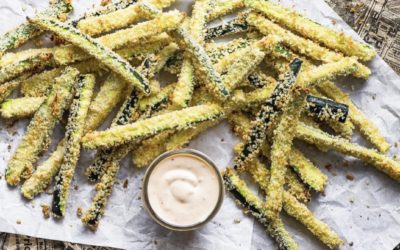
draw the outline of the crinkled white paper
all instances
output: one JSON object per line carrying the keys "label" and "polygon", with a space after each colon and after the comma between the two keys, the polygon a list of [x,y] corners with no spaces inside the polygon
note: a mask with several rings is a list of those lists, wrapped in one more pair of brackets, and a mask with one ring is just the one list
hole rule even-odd
{"label": "crinkled white paper", "polygon": [[[143,170],[134,169],[127,158],[119,174],[120,184],[116,185],[103,219],[97,232],[92,232],[84,227],[76,215],[77,207],[87,209],[94,194],[94,187],[88,183],[82,173],[91,160],[92,154],[86,151],[79,162],[76,177],[72,185],[78,188],[71,192],[67,216],[62,220],[44,219],[41,210],[40,203],[51,203],[51,195],[45,194],[31,202],[23,199],[17,188],[9,188],[3,177],[0,181],[0,231],[44,238],[88,244],[133,249],[273,249],[273,243],[258,224],[242,214],[230,197],[226,195],[222,208],[216,217],[202,229],[193,232],[179,233],[163,229],[150,219],[143,207],[140,198],[140,187]],[[340,249],[391,249],[400,241],[399,184],[372,168],[350,158],[350,167],[343,166],[344,157],[331,153],[321,153],[303,144],[297,144],[329,175],[329,181],[325,196],[315,194],[310,206],[316,216],[330,225],[347,243]],[[400,79],[379,57],[370,64],[373,74],[367,82],[357,81],[344,81],[340,86],[350,92],[354,101],[379,127],[391,144],[399,140],[400,88]],[[190,147],[198,149],[209,155],[218,165],[221,170],[232,162],[233,146],[237,141],[225,123],[208,131],[191,143]],[[35,8],[44,8],[48,1],[20,0],[3,0],[0,4],[0,34],[23,21],[25,16],[34,13]],[[345,31],[357,38],[357,35],[321,0],[287,0],[284,4],[293,5],[298,10],[326,25]],[[24,133],[28,121],[18,121],[12,127],[0,119],[0,172],[2,176],[9,160]],[[327,249],[301,225],[290,218],[284,217],[287,226],[302,249]],[[74,17],[100,1],[94,0],[74,0],[75,11]],[[180,1],[179,9],[190,10],[191,1]],[[322,167],[329,163],[333,165],[337,175],[328,172]],[[61,128],[56,129],[54,144],[64,132]],[[345,177],[346,173],[352,173],[355,177],[355,181],[348,181]],[[129,180],[128,188],[124,189],[122,183],[125,179]],[[398,149],[394,148],[389,153],[396,154]],[[358,136],[356,143],[364,143]],[[331,24],[333,19],[337,21],[336,25]],[[353,241],[353,247],[348,245]],[[46,159],[47,153],[41,160]]]}

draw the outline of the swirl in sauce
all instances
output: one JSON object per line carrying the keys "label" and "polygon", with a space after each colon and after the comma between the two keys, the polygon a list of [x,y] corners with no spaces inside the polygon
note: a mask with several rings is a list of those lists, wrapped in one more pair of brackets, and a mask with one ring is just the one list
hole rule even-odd
{"label": "swirl in sauce", "polygon": [[217,174],[212,166],[205,161],[197,157],[186,154],[179,154],[167,158],[158,163],[153,170],[149,178],[147,185],[147,193],[150,206],[158,218],[169,224],[182,227],[194,225],[205,221],[218,204],[220,185]]}

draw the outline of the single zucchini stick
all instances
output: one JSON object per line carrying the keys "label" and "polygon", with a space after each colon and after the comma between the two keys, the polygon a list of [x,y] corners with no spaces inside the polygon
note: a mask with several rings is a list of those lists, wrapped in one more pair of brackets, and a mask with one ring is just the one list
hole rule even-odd
{"label": "single zucchini stick", "polygon": [[101,148],[108,148],[124,144],[146,138],[170,129],[180,130],[186,128],[188,128],[202,122],[219,119],[224,116],[224,112],[218,105],[212,104],[200,105],[156,116],[151,118],[138,121],[132,124],[114,127],[104,131],[98,131],[86,134],[82,139],[83,146],[88,149]]}
{"label": "single zucchini stick", "polygon": [[349,106],[349,117],[352,122],[360,131],[362,135],[382,153],[384,153],[390,148],[390,144],[386,140],[377,127],[368,119],[366,115],[362,113],[352,101],[349,96],[345,93],[332,82],[328,81],[325,81],[316,86],[322,93],[336,101],[344,103]]}
{"label": "single zucchini stick", "polygon": [[245,7],[243,0],[217,0],[219,1],[215,1],[214,5],[209,15],[209,20],[207,21],[211,21],[231,13],[238,9]]}
{"label": "single zucchini stick", "polygon": [[340,51],[346,55],[356,57],[363,61],[371,61],[376,55],[376,51],[370,46],[366,44],[358,42],[348,35],[323,26],[316,22],[307,18],[296,12],[285,8],[281,5],[267,1],[257,0],[244,0],[246,6],[260,12],[268,18],[305,37],[322,44],[331,49]]}
{"label": "single zucchini stick", "polygon": [[171,96],[171,105],[177,109],[184,108],[188,106],[192,96],[195,84],[194,68],[190,57],[188,53],[185,53],[185,57],[182,64],[181,68],[181,72],[179,74],[177,85],[173,92]]}
{"label": "single zucchini stick", "polygon": [[207,20],[209,19],[209,14],[214,6],[214,1],[210,0],[196,0],[194,3],[191,17],[188,23],[189,25],[190,33],[193,39],[197,41],[200,45],[204,46],[205,33],[207,24]]}
{"label": "single zucchini stick", "polygon": [[241,50],[249,46],[250,46],[250,41],[241,37],[225,43],[209,43],[205,44],[205,48],[213,64],[217,63],[223,58],[230,54],[234,53],[236,51]]}
{"label": "single zucchini stick", "polygon": [[98,226],[100,217],[104,214],[106,205],[108,200],[108,198],[111,194],[117,173],[119,169],[120,165],[119,161],[112,161],[107,168],[106,172],[101,178],[100,182],[96,186],[96,194],[92,201],[91,205],[87,212],[83,215],[81,219],[84,224],[88,226],[92,230],[96,230]]}
{"label": "single zucchini stick", "polygon": [[102,45],[91,38],[81,33],[75,28],[66,25],[58,21],[44,18],[29,19],[30,21],[43,29],[48,30],[53,32],[77,46],[81,48],[118,74],[126,81],[145,93],[149,95],[150,91],[148,80],[144,78],[129,65],[130,64],[117,54]]}
{"label": "single zucchini stick", "polygon": [[9,82],[0,85],[0,103],[1,103],[16,89],[20,86],[20,81],[16,80]]}
{"label": "single zucchini stick", "polygon": [[185,28],[181,27],[176,30],[175,34],[179,37],[181,42],[184,46],[190,53],[194,62],[196,62],[195,68],[196,70],[196,74],[206,85],[209,89],[217,98],[222,99],[226,99],[229,95],[229,91],[224,85],[219,74],[215,70],[210,59],[205,50],[190,34]]}
{"label": "single zucchini stick", "polygon": [[[298,175],[304,183],[316,191],[322,192],[327,182],[327,176],[321,172],[318,168],[297,149],[293,147],[291,152],[289,155],[289,164]],[[234,114],[228,115],[228,119],[234,126],[233,130],[238,136],[244,140],[248,134],[252,126],[251,121],[247,116],[242,113],[232,113]],[[270,146],[265,141],[261,148],[262,153],[266,158],[270,158]]]}
{"label": "single zucchini stick", "polygon": [[[125,84],[115,75],[111,74],[105,81],[90,105],[85,124],[85,133],[86,133],[95,129],[99,126],[110,113],[115,106],[122,100],[122,96],[124,96],[124,91],[126,88]],[[21,192],[24,197],[28,199],[32,199],[37,195],[45,190],[50,184],[53,178],[59,171],[64,156],[65,148],[65,139],[58,144],[56,149],[47,160],[40,165],[29,179],[25,181],[21,188]]]}
{"label": "single zucchini stick", "polygon": [[299,177],[297,175],[292,169],[288,169],[287,173],[286,171],[285,181],[287,185],[287,192],[293,196],[299,201],[305,204],[307,204],[311,199],[311,194],[310,190],[305,183],[303,183]]}
{"label": "single zucchini stick", "polygon": [[1,116],[6,119],[16,119],[21,118],[28,117],[34,114],[39,108],[45,100],[47,98],[43,97],[25,97],[21,98],[9,99],[1,105]]}
{"label": "single zucchini stick", "polygon": [[73,94],[72,88],[77,78],[79,71],[73,68],[67,68],[61,76],[55,80],[56,83],[46,100],[35,114],[28,127],[26,133],[14,154],[8,164],[8,167],[6,171],[6,180],[9,185],[15,186],[20,182],[21,174],[25,171],[32,172],[32,164],[37,160],[39,153],[45,150],[50,141],[50,137],[57,121],[61,118],[62,114],[69,102],[72,98]]}
{"label": "single zucchini stick", "polygon": [[235,169],[241,169],[258,154],[260,147],[264,141],[266,137],[266,131],[270,125],[271,121],[281,109],[285,102],[286,97],[289,91],[295,83],[297,75],[300,69],[301,65],[301,60],[295,60],[289,65],[290,69],[287,73],[282,81],[279,81],[273,92],[271,96],[263,106],[258,114],[253,126],[246,138],[242,151],[235,159]]}
{"label": "single zucchini stick", "polygon": [[6,66],[1,68],[0,69],[0,84],[14,79],[22,75],[26,72],[29,72],[29,74],[34,74],[35,72],[39,72],[47,67],[51,66],[55,63],[52,58],[52,54],[45,53],[47,54],[41,54],[34,56],[28,58]]}
{"label": "single zucchini stick", "polygon": [[142,98],[139,102],[139,106],[137,112],[137,114],[133,115],[131,119],[134,120],[138,119],[140,117],[149,117],[154,113],[157,111],[161,110],[163,108],[168,104],[170,95],[171,95],[172,91],[176,88],[176,84],[174,83],[175,84],[170,84],[160,90],[160,92],[145,98]]}
{"label": "single zucchini stick", "polygon": [[69,193],[69,188],[73,178],[76,166],[80,153],[80,140],[84,132],[84,126],[86,117],[88,112],[95,83],[95,79],[94,75],[81,75],[78,81],[74,97],[71,105],[66,132],[65,152],[62,164],[61,165],[60,170],[56,178],[56,182],[53,193],[52,214],[58,217],[63,217],[65,214]]}
{"label": "single zucchini stick", "polygon": [[[23,23],[16,28],[4,34],[0,40],[0,58],[7,50],[17,48],[23,44],[30,39],[37,36],[41,33],[40,29],[33,25],[28,23]],[[61,21],[65,21],[68,14],[72,11],[73,7],[72,8],[71,0],[57,0],[53,1],[50,1],[50,5],[47,9],[40,13],[40,15],[50,16],[51,17],[60,19]]]}
{"label": "single zucchini stick", "polygon": [[[343,240],[341,240],[339,236],[324,223],[316,218],[308,208],[302,203],[297,200],[295,196],[291,195],[289,192],[285,191],[283,194],[283,199],[284,209],[286,213],[294,218],[303,224],[312,233],[325,244],[332,249],[338,247],[343,244]],[[267,191],[269,183],[268,182],[270,171],[261,163],[258,160],[250,165],[248,169],[253,178],[260,186],[263,190]]]}
{"label": "single zucchini stick", "polygon": [[208,40],[216,38],[239,33],[247,31],[249,29],[249,25],[247,24],[246,17],[245,13],[240,13],[236,18],[220,25],[212,27],[207,29],[205,37],[205,40]]}
{"label": "single zucchini stick", "polygon": [[348,109],[348,105],[342,103],[338,103],[326,98],[321,98],[316,96],[308,95],[306,99],[308,104],[307,107],[311,114],[315,114],[319,120],[324,121],[334,120],[343,123],[346,121],[348,114],[349,110]]}
{"label": "single zucchini stick", "polygon": [[[247,20],[250,25],[254,26],[261,32],[265,35],[276,35],[281,37],[283,45],[287,46],[294,51],[309,57],[314,60],[321,61],[327,63],[335,62],[343,58],[342,54],[333,51],[321,46],[317,43],[294,34],[262,16],[263,15],[252,12],[248,15]],[[354,76],[362,78],[367,79],[371,73],[370,69],[360,63],[358,63],[359,70],[354,73]]]}
{"label": "single zucchini stick", "polygon": [[294,241],[287,230],[285,229],[283,224],[281,220],[279,219],[272,221],[266,215],[263,202],[255,195],[251,193],[251,192],[246,185],[237,175],[234,170],[227,168],[223,174],[223,177],[226,188],[232,195],[237,203],[239,205],[244,209],[245,213],[249,213],[255,218],[265,227],[266,231],[275,241],[277,243],[278,249],[285,250],[289,250],[300,249]]}
{"label": "single zucchini stick", "polygon": [[375,150],[366,148],[350,142],[342,138],[333,136],[320,130],[315,129],[310,127],[303,124],[298,124],[296,131],[296,137],[308,143],[312,144],[317,145],[328,150],[334,150],[346,155],[349,155],[358,158],[363,161],[370,164],[376,168],[389,176],[395,180],[400,181],[400,163],[384,155],[379,153]]}

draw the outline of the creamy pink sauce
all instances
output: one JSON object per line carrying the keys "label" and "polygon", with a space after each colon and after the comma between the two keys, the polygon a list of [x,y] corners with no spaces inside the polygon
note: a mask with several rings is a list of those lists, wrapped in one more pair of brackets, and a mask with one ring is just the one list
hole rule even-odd
{"label": "creamy pink sauce", "polygon": [[162,220],[169,224],[177,226],[188,226],[200,223],[206,220],[208,216],[212,213],[218,202],[220,186],[219,177],[213,168],[205,161],[200,158],[186,154],[180,154],[166,158],[157,164],[150,175],[147,187],[149,205],[157,216]]}

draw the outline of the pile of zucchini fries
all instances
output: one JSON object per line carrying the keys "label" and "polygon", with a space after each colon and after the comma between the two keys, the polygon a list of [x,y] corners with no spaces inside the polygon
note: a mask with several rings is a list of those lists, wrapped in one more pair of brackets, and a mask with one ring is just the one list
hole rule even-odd
{"label": "pile of zucchini fries", "polygon": [[[349,76],[365,79],[372,73],[363,63],[373,59],[377,53],[370,47],[354,40],[349,36],[325,27],[279,4],[263,0],[195,0],[191,16],[175,10],[162,11],[173,4],[175,0],[120,0],[87,12],[82,17],[70,21],[66,18],[72,7],[70,0],[54,0],[46,11],[27,19],[25,23],[0,38],[0,86],[1,116],[5,119],[32,118],[25,135],[10,159],[6,172],[6,182],[12,186],[21,185],[21,193],[26,199],[31,199],[43,192],[54,182],[52,214],[57,217],[64,216],[68,207],[68,194],[82,147],[97,151],[91,166],[85,166],[88,180],[96,184],[96,192],[91,205],[82,215],[82,222],[94,231],[104,213],[122,160],[131,151],[133,166],[145,167],[157,156],[165,151],[182,148],[198,135],[225,119],[229,121],[235,134],[243,140],[235,149],[236,154],[234,167],[225,169],[223,176],[227,189],[241,208],[259,221],[281,249],[299,249],[279,218],[282,210],[300,222],[330,248],[338,247],[344,242],[328,225],[317,219],[306,206],[311,199],[310,190],[323,193],[328,177],[292,143],[295,138],[314,145],[322,151],[334,150],[357,158],[370,164],[394,179],[400,181],[400,163],[384,155],[389,145],[374,124],[362,113],[345,93],[332,82],[338,77]],[[62,43],[50,48],[37,48],[14,52],[8,52],[44,31],[52,32]],[[40,154],[44,152],[51,141],[53,130],[64,114],[68,114],[65,137],[47,159],[41,165],[35,165]],[[249,173],[265,194],[265,201],[252,193],[240,177],[243,172]],[[375,148],[365,148],[349,141],[356,128]],[[96,131],[116,106],[120,107],[109,128],[103,131]],[[175,83],[159,84],[162,70],[178,76]],[[210,27],[209,22],[235,12],[237,16],[230,21]],[[96,79],[105,78],[94,94]],[[21,97],[8,99],[15,89]],[[224,42],[217,40],[223,36],[228,37]],[[330,134],[324,131],[327,126],[332,130]]]}

